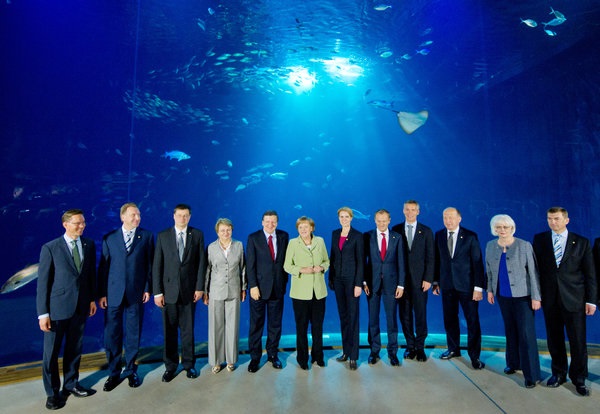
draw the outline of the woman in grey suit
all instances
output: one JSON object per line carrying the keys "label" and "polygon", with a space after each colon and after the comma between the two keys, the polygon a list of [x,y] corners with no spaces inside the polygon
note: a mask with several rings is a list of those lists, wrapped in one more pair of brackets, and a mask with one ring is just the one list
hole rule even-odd
{"label": "woman in grey suit", "polygon": [[238,358],[239,323],[240,317],[240,301],[244,302],[246,295],[246,282],[243,246],[241,242],[232,239],[233,224],[229,219],[221,218],[216,222],[215,230],[219,238],[207,247],[207,269],[204,302],[208,307],[208,344],[209,364],[213,367],[212,372],[217,373],[222,369],[221,362],[227,362],[227,371],[233,371]]}
{"label": "woman in grey suit", "polygon": [[514,221],[510,216],[501,214],[493,217],[490,224],[492,234],[499,238],[488,242],[486,249],[486,257],[488,296],[488,302],[493,305],[496,299],[499,304],[505,326],[506,346],[506,361],[507,365],[504,371],[507,375],[513,374],[517,370],[522,370],[524,375],[526,388],[533,388],[540,379],[540,366],[535,327],[535,311],[541,308],[541,300],[539,284],[539,276],[531,243],[514,237],[516,226]]}

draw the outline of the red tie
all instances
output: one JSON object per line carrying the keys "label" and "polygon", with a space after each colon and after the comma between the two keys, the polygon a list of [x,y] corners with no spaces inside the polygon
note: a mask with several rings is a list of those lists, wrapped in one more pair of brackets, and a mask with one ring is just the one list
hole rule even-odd
{"label": "red tie", "polygon": [[268,240],[268,245],[270,250],[271,256],[273,261],[275,261],[275,254],[273,242],[273,236],[271,235],[269,235]]}
{"label": "red tie", "polygon": [[381,246],[381,256],[382,262],[385,258],[385,257],[387,249],[387,244],[385,236],[385,233],[381,233],[382,237]]}

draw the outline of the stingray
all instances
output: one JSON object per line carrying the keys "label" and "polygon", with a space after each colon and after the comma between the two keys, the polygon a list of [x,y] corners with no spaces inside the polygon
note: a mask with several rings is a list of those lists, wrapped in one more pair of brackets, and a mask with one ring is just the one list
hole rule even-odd
{"label": "stingray", "polygon": [[411,134],[416,130],[425,124],[428,118],[429,114],[428,110],[423,110],[417,113],[405,112],[397,112],[398,123],[406,134]]}
{"label": "stingray", "polygon": [[392,108],[394,102],[380,101],[368,101],[367,104],[396,113],[399,124],[405,133],[411,134],[426,123],[429,113],[426,109],[416,113],[399,111]]}

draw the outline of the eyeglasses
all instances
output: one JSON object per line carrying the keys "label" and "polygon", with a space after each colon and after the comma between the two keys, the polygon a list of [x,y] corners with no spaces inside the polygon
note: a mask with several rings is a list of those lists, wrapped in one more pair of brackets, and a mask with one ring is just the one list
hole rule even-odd
{"label": "eyeglasses", "polygon": [[501,226],[500,225],[493,227],[497,230],[509,230],[513,227],[511,226]]}

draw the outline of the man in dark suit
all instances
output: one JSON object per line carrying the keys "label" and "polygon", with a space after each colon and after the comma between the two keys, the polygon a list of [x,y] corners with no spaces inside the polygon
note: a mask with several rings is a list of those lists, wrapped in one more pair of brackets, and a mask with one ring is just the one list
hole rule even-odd
{"label": "man in dark suit", "polygon": [[[551,231],[535,234],[533,242],[533,247],[538,263],[542,304],[547,334],[547,343],[551,358],[552,377],[547,381],[547,387],[556,388],[566,381],[567,370],[578,394],[585,396],[590,395],[585,383],[588,373],[587,363],[586,324],[586,315],[592,316],[596,311],[597,293],[597,284],[591,247],[587,239],[567,230],[568,212],[563,207],[552,207],[547,212],[547,221]],[[571,359],[569,368],[564,335],[565,328],[569,339]]]}
{"label": "man in dark suit", "polygon": [[174,377],[179,363],[178,342],[178,328],[181,335],[181,362],[188,378],[197,378],[198,374],[195,368],[195,356],[194,323],[196,303],[203,297],[205,280],[206,264],[206,256],[204,246],[204,237],[202,231],[188,226],[191,216],[191,208],[184,204],[180,204],[175,207],[173,215],[175,226],[159,233],[157,237],[152,273],[153,283],[154,301],[156,305],[163,309],[164,334],[165,348],[163,353],[166,370],[162,378],[162,382],[170,382]]}
{"label": "man in dark suit", "polygon": [[[62,408],[65,404],[66,397],[71,394],[77,397],[87,397],[95,392],[81,387],[78,381],[83,342],[84,329],[88,316],[93,316],[96,311],[95,295],[96,273],[96,253],[94,240],[82,237],[85,226],[83,211],[74,209],[66,211],[61,218],[65,231],[64,235],[43,245],[40,254],[36,303],[39,325],[44,334],[42,375],[44,387],[47,395],[46,408],[54,410]],[[63,394],[60,393],[60,378],[58,364],[58,358],[63,340],[65,340],[63,355]]]}
{"label": "man in dark suit", "polygon": [[403,358],[410,359],[416,359],[422,362],[426,361],[427,357],[424,351],[426,337],[428,333],[427,324],[427,306],[428,292],[433,281],[435,258],[435,248],[432,230],[416,220],[420,212],[419,203],[414,200],[409,200],[404,203],[403,211],[406,221],[393,227],[392,230],[402,235],[405,247],[404,252],[407,276],[405,283],[405,293],[399,301],[399,313],[402,329],[407,345]]}
{"label": "man in dark suit", "polygon": [[266,318],[268,315],[266,349],[268,358],[274,369],[282,369],[282,364],[278,357],[278,351],[282,328],[282,321],[284,301],[288,276],[283,267],[289,239],[288,232],[277,230],[278,216],[276,212],[271,210],[264,213],[262,219],[262,229],[249,235],[246,248],[246,271],[250,293],[250,323],[248,341],[251,360],[248,367],[248,371],[254,373],[259,369],[262,352],[262,335]]}
{"label": "man in dark suit", "polygon": [[369,316],[369,333],[368,338],[371,350],[368,360],[368,364],[375,364],[379,358],[381,346],[380,324],[379,323],[381,302],[383,301],[384,309],[386,315],[388,343],[387,350],[391,366],[399,366],[399,361],[397,357],[398,343],[397,301],[404,293],[405,274],[402,235],[388,229],[391,219],[389,212],[384,209],[376,211],[375,217],[376,229],[365,233],[365,252],[366,260],[364,289],[367,296]]}
{"label": "man in dark suit", "polygon": [[[123,348],[123,334],[125,330],[125,356],[126,366],[123,374],[128,380],[130,387],[137,387],[142,384],[137,372],[136,360],[139,350],[144,310],[144,304],[150,299],[152,261],[154,250],[153,236],[151,232],[139,227],[141,216],[138,207],[133,203],[125,203],[120,210],[122,227],[111,232],[104,236],[102,246],[102,254],[99,267],[98,295],[100,308],[105,309],[105,320],[104,339],[108,364],[109,376],[104,385],[104,391],[111,391],[120,383],[121,359]],[[123,329],[123,318],[125,318],[125,329]]]}
{"label": "man in dark suit", "polygon": [[435,235],[436,255],[434,277],[434,294],[439,295],[441,287],[444,319],[448,348],[442,355],[441,359],[449,359],[460,356],[460,331],[458,311],[459,303],[462,308],[467,325],[467,347],[469,356],[474,369],[483,369],[486,365],[480,360],[481,346],[481,331],[478,310],[479,301],[482,300],[486,282],[481,251],[477,234],[459,225],[462,219],[459,210],[453,207],[448,207],[443,212],[443,218],[445,229],[438,231]]}

